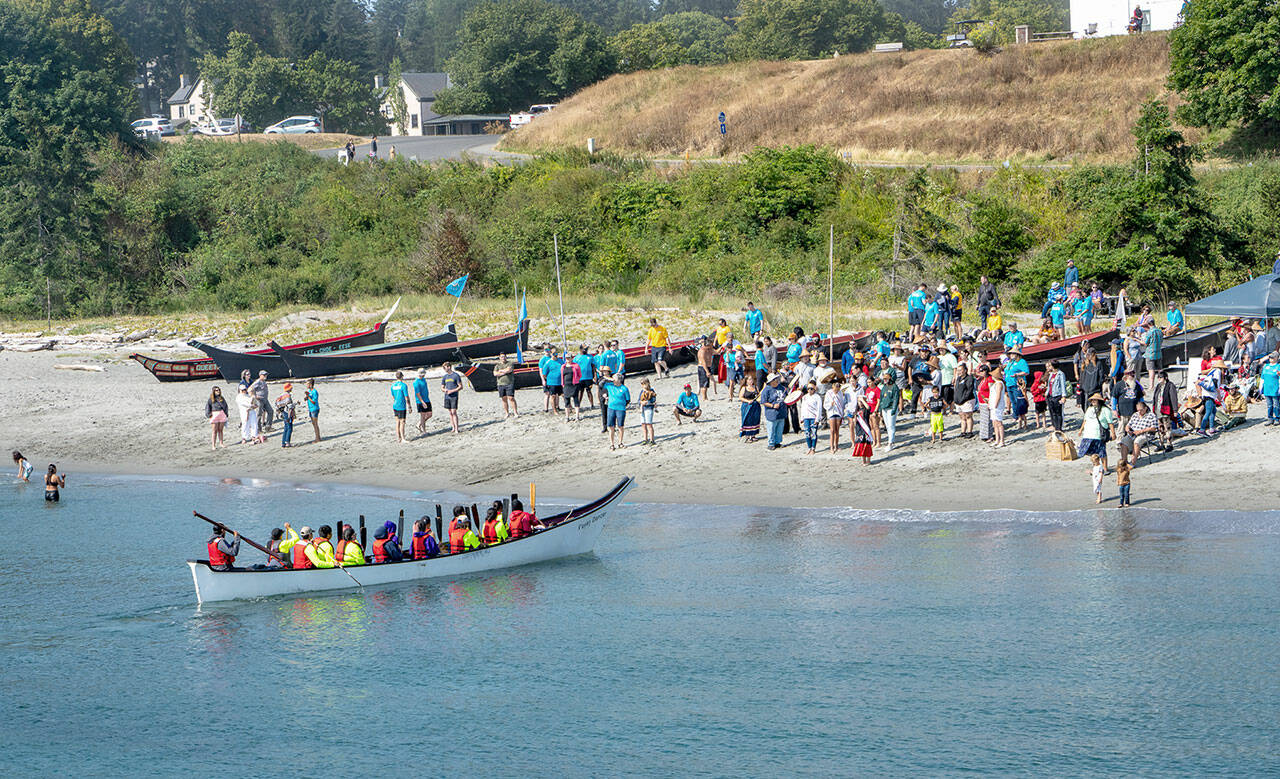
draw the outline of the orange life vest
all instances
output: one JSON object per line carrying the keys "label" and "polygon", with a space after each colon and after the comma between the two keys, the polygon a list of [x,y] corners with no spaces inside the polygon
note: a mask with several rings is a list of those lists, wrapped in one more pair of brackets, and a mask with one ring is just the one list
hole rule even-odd
{"label": "orange life vest", "polygon": [[497,544],[499,540],[497,532],[497,526],[498,522],[496,518],[485,523],[483,530],[483,540],[486,545],[493,544]]}
{"label": "orange life vest", "polygon": [[464,551],[464,540],[466,533],[466,529],[455,524],[450,531],[450,552],[455,554]]}
{"label": "orange life vest", "polygon": [[384,563],[388,561],[389,555],[384,551],[384,547],[389,539],[375,539],[372,546],[372,551],[375,563]]}
{"label": "orange life vest", "polygon": [[344,551],[348,541],[345,539],[341,539],[337,544],[335,550],[335,558],[338,563],[342,563],[344,560]]}

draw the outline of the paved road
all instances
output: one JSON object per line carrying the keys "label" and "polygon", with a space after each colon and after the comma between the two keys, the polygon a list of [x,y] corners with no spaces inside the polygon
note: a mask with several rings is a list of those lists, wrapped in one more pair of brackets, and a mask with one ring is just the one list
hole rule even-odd
{"label": "paved road", "polygon": [[[485,158],[500,162],[512,162],[520,157],[496,151],[497,138],[487,135],[458,135],[454,136],[402,136],[398,137],[382,136],[378,137],[378,155],[380,159],[387,159],[391,147],[395,145],[397,156],[407,159],[415,158],[423,162],[464,158],[468,157]],[[371,146],[366,143],[357,147],[357,159],[366,159]],[[321,156],[334,157],[338,155],[338,149],[326,149],[315,152]]]}

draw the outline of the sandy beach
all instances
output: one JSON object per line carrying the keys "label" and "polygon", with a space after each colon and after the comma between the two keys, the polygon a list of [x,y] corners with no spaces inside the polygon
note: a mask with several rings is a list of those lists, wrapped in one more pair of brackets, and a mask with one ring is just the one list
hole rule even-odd
{"label": "sandy beach", "polygon": [[[840,454],[806,455],[802,436],[787,435],[784,449],[767,453],[763,442],[739,443],[739,403],[712,398],[703,421],[677,426],[669,410],[685,381],[694,381],[695,367],[685,366],[658,383],[657,446],[640,446],[639,412],[628,413],[628,447],[611,452],[595,409],[575,424],[544,414],[540,389],[519,391],[520,418],[503,420],[498,396],[464,389],[461,399],[462,433],[453,435],[439,403],[439,368],[431,373],[437,412],[421,437],[411,414],[412,442],[395,443],[388,376],[320,380],[322,442],[313,444],[309,421],[299,420],[290,450],[279,447],[279,424],[265,445],[240,444],[234,403],[225,449],[210,451],[204,404],[212,385],[208,382],[160,383],[126,355],[146,343],[93,352],[0,352],[0,447],[22,450],[40,469],[52,461],[71,474],[68,491],[74,490],[76,472],[196,475],[306,482],[323,481],[428,490],[447,489],[482,495],[525,491],[533,481],[544,496],[592,498],[623,474],[638,477],[634,500],[672,503],[949,510],[1013,509],[1061,510],[1093,507],[1087,462],[1046,461],[1043,431],[1010,433],[1010,445],[997,452],[977,440],[952,439],[930,445],[924,417],[900,427],[898,447],[877,451],[869,468],[849,457],[847,431]],[[1210,440],[1183,437],[1174,453],[1156,456],[1133,471],[1133,500],[1135,507],[1196,510],[1270,508],[1278,503],[1280,484],[1256,475],[1272,471],[1280,430],[1261,425],[1264,409],[1254,404],[1248,425]],[[1116,505],[1114,476],[1108,476],[1104,508]],[[1078,428],[1079,416],[1072,404],[1067,419],[1069,429]],[[272,381],[272,398],[284,382]],[[1248,483],[1247,495],[1231,488]]]}

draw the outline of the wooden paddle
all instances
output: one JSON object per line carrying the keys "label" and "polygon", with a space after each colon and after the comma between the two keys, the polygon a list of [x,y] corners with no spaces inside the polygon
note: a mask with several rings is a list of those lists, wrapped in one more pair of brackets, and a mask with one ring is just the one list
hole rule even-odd
{"label": "wooden paddle", "polygon": [[226,531],[231,532],[239,537],[242,541],[287,565],[287,561],[279,555],[270,551],[265,547],[238,533],[225,525],[197,512],[193,511],[194,516]]}

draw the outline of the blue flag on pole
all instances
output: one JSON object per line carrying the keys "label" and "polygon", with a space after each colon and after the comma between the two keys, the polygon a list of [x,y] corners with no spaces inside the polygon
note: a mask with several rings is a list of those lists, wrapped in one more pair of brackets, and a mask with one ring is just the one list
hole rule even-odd
{"label": "blue flag on pole", "polygon": [[527,314],[525,296],[522,292],[521,302],[518,311],[516,330],[517,335],[516,354],[516,361],[518,365],[524,363],[521,345],[523,339],[522,337],[521,328],[526,326]]}
{"label": "blue flag on pole", "polygon": [[460,297],[464,290],[469,277],[469,273],[459,278],[456,279],[448,284],[445,291],[449,294],[456,297]]}

